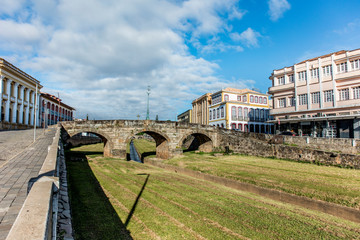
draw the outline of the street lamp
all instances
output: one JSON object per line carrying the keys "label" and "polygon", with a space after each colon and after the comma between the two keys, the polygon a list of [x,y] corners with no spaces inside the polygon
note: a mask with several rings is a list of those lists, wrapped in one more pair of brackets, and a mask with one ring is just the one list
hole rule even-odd
{"label": "street lamp", "polygon": [[149,120],[149,98],[150,92],[151,88],[150,90],[150,85],[148,85],[147,90],[147,96],[148,94],[147,103],[147,111],[146,120]]}

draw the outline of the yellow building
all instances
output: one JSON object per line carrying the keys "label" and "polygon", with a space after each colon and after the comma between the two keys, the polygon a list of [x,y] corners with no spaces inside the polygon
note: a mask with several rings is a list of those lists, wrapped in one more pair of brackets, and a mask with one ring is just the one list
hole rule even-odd
{"label": "yellow building", "polygon": [[35,124],[39,126],[38,118],[39,102],[39,91],[42,87],[39,81],[0,57],[0,129],[22,129],[31,127]]}
{"label": "yellow building", "polygon": [[209,125],[230,129],[247,132],[270,133],[272,124],[265,122],[269,120],[269,95],[247,89],[242,89],[227,88],[211,94],[211,104],[209,107]]}
{"label": "yellow building", "polygon": [[177,116],[177,121],[180,122],[189,123],[193,123],[191,122],[192,116],[192,110],[190,109],[182,113]]}

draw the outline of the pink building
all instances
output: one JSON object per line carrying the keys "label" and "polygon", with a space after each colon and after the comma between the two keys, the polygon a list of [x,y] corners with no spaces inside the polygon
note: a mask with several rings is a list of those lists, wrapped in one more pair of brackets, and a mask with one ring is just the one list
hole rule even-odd
{"label": "pink building", "polygon": [[278,70],[274,70],[270,78],[272,85],[269,89],[269,94],[272,94],[273,108],[270,113],[275,119],[273,122],[277,124],[277,131],[286,131],[293,130],[300,135],[309,135],[317,137],[333,137],[360,138],[360,49],[349,51],[340,51],[333,53],[306,60],[289,67],[286,67]]}

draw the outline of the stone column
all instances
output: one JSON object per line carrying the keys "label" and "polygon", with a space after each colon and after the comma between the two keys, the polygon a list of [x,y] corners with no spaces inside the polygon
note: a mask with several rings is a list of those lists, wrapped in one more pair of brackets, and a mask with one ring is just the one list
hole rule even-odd
{"label": "stone column", "polygon": [[29,113],[29,103],[30,105],[29,97],[30,91],[31,90],[27,89],[25,99],[26,97],[26,100],[28,103],[25,109],[25,124],[28,125],[29,125],[29,121],[28,117]]}
{"label": "stone column", "polygon": [[21,124],[23,123],[23,119],[24,105],[24,88],[25,90],[24,86],[21,86],[20,89],[20,96],[21,102],[19,116],[19,123]]}
{"label": "stone column", "polygon": [[4,120],[2,118],[2,110],[1,105],[2,107],[2,102],[3,86],[4,76],[2,75],[0,75],[0,121]]}
{"label": "stone column", "polygon": [[41,110],[40,105],[41,107],[40,100],[40,93],[37,93],[36,100],[35,105],[36,103],[36,108],[35,108],[37,112],[36,111],[37,122],[36,120],[36,124],[39,128],[41,125],[40,116]]}
{"label": "stone column", "polygon": [[32,102],[33,106],[31,110],[30,119],[30,125],[34,125],[34,119],[35,103],[35,94],[36,93],[32,92]]}
{"label": "stone column", "polygon": [[10,93],[11,89],[11,84],[12,80],[8,79],[7,80],[6,84],[7,92],[6,90],[8,98],[6,102],[5,109],[5,119],[3,120],[10,122],[10,117],[12,116],[9,116],[10,109],[10,105],[11,91]]}
{"label": "stone column", "polygon": [[17,108],[18,102],[17,104],[18,96],[18,89],[19,83],[15,82],[14,85],[14,94],[15,102],[13,106],[12,115],[12,121],[10,122],[15,123],[17,122]]}

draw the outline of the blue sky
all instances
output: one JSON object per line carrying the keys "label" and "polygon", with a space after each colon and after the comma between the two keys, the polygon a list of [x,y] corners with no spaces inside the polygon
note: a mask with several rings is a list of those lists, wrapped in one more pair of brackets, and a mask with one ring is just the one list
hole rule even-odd
{"label": "blue sky", "polygon": [[0,12],[0,57],[4,58],[41,81],[44,91],[57,95],[59,93],[64,102],[75,107],[79,118],[83,118],[88,114],[91,119],[135,119],[138,114],[142,120],[146,115],[146,85],[151,85],[152,91],[150,97],[150,116],[153,120],[157,114],[161,120],[174,119],[176,115],[190,108],[192,100],[205,93],[217,91],[224,87],[245,88],[257,88],[265,93],[270,85],[269,77],[273,69],[289,66],[306,59],[341,50],[350,50],[360,48],[360,1],[352,0],[246,0],[190,0],[186,1],[170,0],[3,0]]}

